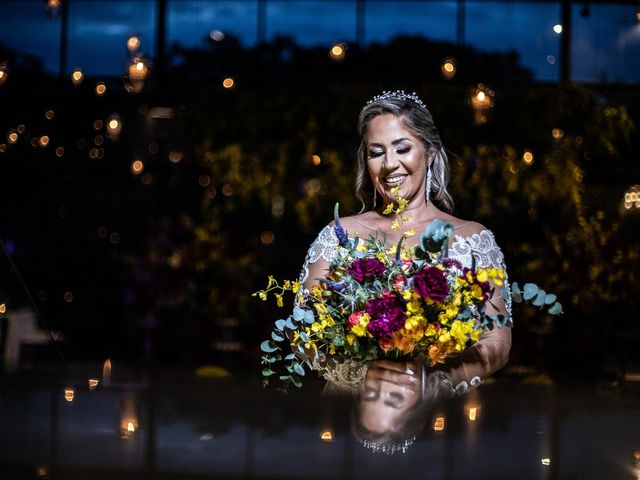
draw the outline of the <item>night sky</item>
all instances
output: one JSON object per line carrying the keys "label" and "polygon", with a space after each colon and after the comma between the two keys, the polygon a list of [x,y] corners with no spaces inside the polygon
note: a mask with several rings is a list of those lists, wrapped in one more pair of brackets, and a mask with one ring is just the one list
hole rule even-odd
{"label": "night sky", "polygon": [[[560,37],[552,28],[560,21],[560,3],[467,2],[465,41],[476,48],[486,50],[517,50],[523,65],[533,70],[536,79],[542,81],[558,81]],[[69,69],[80,66],[88,75],[120,75],[127,61],[125,42],[129,34],[136,33],[143,39],[143,52],[153,57],[156,5],[152,0],[128,1],[75,1],[69,4]],[[640,23],[635,19],[636,7],[629,5],[590,5],[587,17],[581,3],[573,7],[573,80],[588,82],[611,81],[640,82]],[[337,41],[354,42],[356,33],[356,3],[347,1],[282,1],[270,0],[267,5],[267,39],[282,35],[292,36],[300,45],[330,45]],[[203,46],[211,30],[237,35],[246,46],[255,44],[257,37],[257,1],[205,1],[170,0],[168,4],[167,47],[175,43],[190,47]],[[434,40],[456,41],[456,1],[415,2],[376,2],[366,5],[365,42],[386,41],[399,34],[420,34]],[[60,21],[47,18],[41,0],[0,1],[0,44],[40,58],[48,72],[57,73],[59,64]]]}

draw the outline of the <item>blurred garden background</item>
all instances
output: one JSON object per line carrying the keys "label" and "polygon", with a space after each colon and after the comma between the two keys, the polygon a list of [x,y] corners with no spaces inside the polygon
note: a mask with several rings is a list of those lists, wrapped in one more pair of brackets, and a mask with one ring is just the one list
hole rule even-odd
{"label": "blurred garden background", "polygon": [[[456,216],[477,220],[493,230],[506,256],[511,281],[533,281],[558,295],[566,313],[556,320],[530,309],[515,309],[514,349],[507,374],[556,379],[639,380],[640,325],[640,135],[640,6],[634,2],[573,2],[312,0],[144,0],[130,1],[0,0],[0,297],[4,367],[11,347],[20,347],[10,364],[21,369],[44,362],[102,362],[107,358],[152,369],[214,367],[259,376],[259,343],[284,312],[251,296],[272,276],[296,279],[309,244],[331,218],[335,201],[347,215],[358,211],[353,184],[358,139],[355,126],[361,105],[382,90],[413,90],[429,105],[449,154]],[[34,319],[33,330],[15,338],[15,312]],[[34,342],[27,336],[49,331],[59,340]]]}

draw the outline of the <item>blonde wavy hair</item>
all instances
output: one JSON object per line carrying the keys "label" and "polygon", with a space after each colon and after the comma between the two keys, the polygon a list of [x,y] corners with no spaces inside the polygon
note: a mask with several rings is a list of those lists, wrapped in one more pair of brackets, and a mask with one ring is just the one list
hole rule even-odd
{"label": "blonde wavy hair", "polygon": [[438,203],[439,207],[448,212],[453,211],[453,199],[447,190],[448,178],[448,159],[443,147],[438,131],[433,121],[431,113],[423,106],[405,95],[389,95],[384,98],[376,99],[364,106],[359,115],[358,130],[361,140],[358,150],[357,171],[355,186],[355,194],[362,204],[361,212],[373,209],[373,195],[374,187],[367,170],[367,135],[370,122],[379,115],[390,113],[398,117],[412,134],[422,142],[427,155],[433,154],[431,188],[429,194],[429,199]]}

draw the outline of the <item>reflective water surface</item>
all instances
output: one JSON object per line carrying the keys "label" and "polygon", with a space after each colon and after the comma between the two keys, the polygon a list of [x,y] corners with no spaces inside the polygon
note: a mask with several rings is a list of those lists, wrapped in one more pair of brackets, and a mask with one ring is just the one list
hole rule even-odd
{"label": "reflective water surface", "polygon": [[409,420],[418,424],[415,440],[402,452],[391,454],[377,453],[362,445],[362,424],[375,430],[386,421],[374,415],[367,401],[375,396],[370,387],[366,398],[321,395],[323,383],[309,380],[303,390],[284,395],[273,390],[263,390],[256,379],[198,379],[190,372],[161,376],[150,382],[135,380],[117,382],[116,374],[109,385],[67,384],[41,376],[17,375],[4,379],[0,391],[0,478],[301,478],[334,479],[402,478],[633,479],[640,478],[640,405],[637,385],[613,388],[531,386],[503,380],[486,384],[464,396],[430,405]]}

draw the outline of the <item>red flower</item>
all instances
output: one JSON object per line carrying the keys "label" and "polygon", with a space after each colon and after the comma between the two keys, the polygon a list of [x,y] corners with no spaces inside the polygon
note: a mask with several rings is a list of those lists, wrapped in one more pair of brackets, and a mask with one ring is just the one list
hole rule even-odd
{"label": "red flower", "polygon": [[438,268],[430,266],[427,266],[415,274],[413,278],[413,288],[416,293],[423,298],[428,298],[437,303],[441,303],[448,296],[450,289],[443,272]]}
{"label": "red flower", "polygon": [[348,269],[348,272],[356,281],[361,282],[368,278],[381,275],[385,271],[386,267],[381,261],[376,258],[362,258],[354,261]]}
{"label": "red flower", "polygon": [[378,340],[378,344],[381,349],[386,352],[390,350],[393,346],[393,341],[389,338],[382,338]]}

